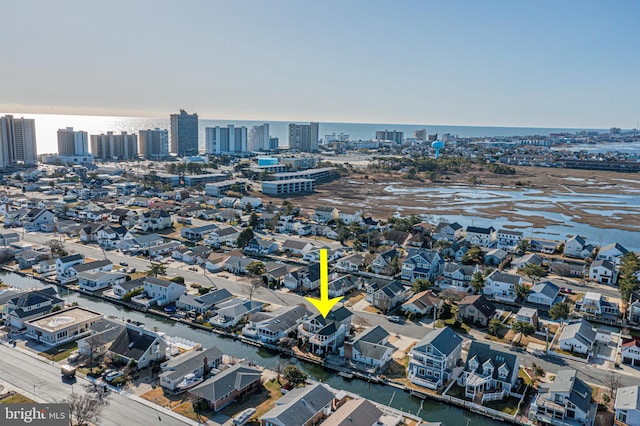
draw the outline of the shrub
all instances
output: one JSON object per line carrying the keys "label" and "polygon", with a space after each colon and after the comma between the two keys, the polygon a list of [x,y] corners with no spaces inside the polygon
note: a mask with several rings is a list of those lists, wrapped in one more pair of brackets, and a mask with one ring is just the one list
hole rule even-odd
{"label": "shrub", "polygon": [[171,281],[172,281],[179,284],[184,284],[185,282],[185,281],[184,277],[180,276],[177,276],[171,279]]}

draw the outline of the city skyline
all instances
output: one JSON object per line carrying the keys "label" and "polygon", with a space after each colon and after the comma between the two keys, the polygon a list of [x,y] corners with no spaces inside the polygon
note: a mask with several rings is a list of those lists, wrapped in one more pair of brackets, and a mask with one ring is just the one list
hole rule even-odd
{"label": "city skyline", "polygon": [[[640,11],[637,2],[600,3],[596,2],[414,2],[325,2],[309,5],[288,1],[248,4],[225,2],[195,2],[180,4],[150,2],[95,4],[69,1],[62,7],[44,2],[15,2],[2,9],[7,22],[0,30],[5,39],[19,40],[6,48],[3,75],[13,83],[4,87],[0,110],[15,114],[42,113],[156,117],[170,115],[177,106],[216,119],[307,122],[418,123],[482,126],[606,128],[613,127],[636,128],[640,113],[635,75],[640,61],[634,43],[640,35],[633,21]],[[91,30],[96,18],[120,22],[118,32],[108,36]],[[213,27],[207,24],[210,16],[225,16]],[[230,58],[224,67],[212,66],[222,56]],[[119,61],[104,61],[108,57],[119,57]],[[66,65],[73,58],[74,67]]]}

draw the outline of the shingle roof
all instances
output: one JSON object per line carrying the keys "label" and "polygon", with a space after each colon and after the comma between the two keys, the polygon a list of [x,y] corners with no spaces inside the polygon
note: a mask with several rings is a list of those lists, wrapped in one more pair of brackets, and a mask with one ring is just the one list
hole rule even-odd
{"label": "shingle roof", "polygon": [[[468,353],[467,360],[465,366],[465,371],[473,371],[470,365],[470,361],[475,358],[478,362],[478,366],[476,371],[482,372],[483,366],[487,361],[490,361],[494,368],[493,373],[493,377],[498,380],[503,381],[512,382],[514,378],[514,375],[517,376],[519,372],[519,368],[516,368],[517,356],[513,354],[493,349],[492,349],[490,345],[476,341],[472,341]],[[499,379],[499,368],[505,363],[510,372],[506,379]]]}
{"label": "shingle roof", "polygon": [[583,319],[579,319],[581,320],[565,325],[565,326],[560,336],[559,340],[564,340],[568,339],[575,338],[590,346],[595,342],[596,332],[592,327],[590,323]]}
{"label": "shingle roof", "polygon": [[492,316],[496,309],[494,305],[490,302],[482,295],[476,295],[474,296],[467,296],[457,303],[459,307],[467,305],[472,305],[488,318]]}
{"label": "shingle roof", "polygon": [[211,377],[188,392],[197,396],[212,402],[216,401],[224,397],[234,390],[239,391],[247,387],[252,383],[261,378],[261,371],[257,369],[249,367],[243,364],[237,364]]}
{"label": "shingle roof", "polygon": [[447,355],[454,351],[456,347],[462,344],[462,337],[461,337],[449,327],[445,327],[431,331],[417,343],[413,350],[420,352],[426,352],[425,346],[431,345],[441,353]]}
{"label": "shingle roof", "polygon": [[172,380],[176,380],[204,365],[204,359],[206,358],[208,363],[216,359],[222,358],[223,354],[216,346],[202,351],[195,351],[186,355],[177,357],[170,360],[163,364],[163,372],[158,376],[163,377],[167,377]]}
{"label": "shingle roof", "polygon": [[75,265],[70,268],[73,268],[78,273],[104,267],[112,264],[111,260],[106,259],[102,259],[104,260],[99,260],[91,262],[79,264]]}
{"label": "shingle roof", "polygon": [[559,291],[559,287],[553,283],[549,281],[545,281],[535,284],[531,289],[531,293],[538,293],[542,294],[552,300],[557,296]]}
{"label": "shingle roof", "polygon": [[284,396],[276,401],[276,406],[272,409],[263,415],[260,419],[272,424],[280,426],[298,426],[306,424],[314,415],[333,400],[334,394],[321,384],[317,384],[303,388],[297,388],[290,391]]}
{"label": "shingle roof", "polygon": [[322,424],[324,426],[369,426],[377,424],[378,419],[383,415],[383,412],[379,409],[370,401],[366,399],[354,399],[348,401],[327,418]]}
{"label": "shingle roof", "polygon": [[156,340],[156,336],[151,335],[146,332],[140,333],[140,331],[126,327],[110,346],[109,351],[134,360],[138,361]]}
{"label": "shingle roof", "polygon": [[577,377],[578,371],[576,370],[561,370],[557,372],[555,380],[548,387],[550,393],[564,393],[569,392],[569,400],[583,411],[588,412],[591,405],[592,388],[579,378]]}
{"label": "shingle roof", "polygon": [[502,282],[512,284],[516,284],[520,282],[521,278],[519,275],[510,274],[501,272],[495,269],[487,278],[497,282]]}

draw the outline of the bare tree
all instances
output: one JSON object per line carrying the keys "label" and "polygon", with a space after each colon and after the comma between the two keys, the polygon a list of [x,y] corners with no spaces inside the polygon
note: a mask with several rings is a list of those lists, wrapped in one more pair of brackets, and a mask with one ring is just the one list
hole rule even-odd
{"label": "bare tree", "polygon": [[[69,404],[72,425],[85,425],[91,422],[96,422],[101,414],[103,407],[103,402],[97,397],[91,396],[86,393],[81,394],[79,393],[72,393],[67,400]],[[106,395],[102,397],[103,399]]]}
{"label": "bare tree", "polygon": [[106,337],[101,333],[97,334],[94,334],[84,339],[88,347],[89,351],[89,362],[90,372],[93,372],[93,368],[94,354],[102,352],[103,348],[107,341]]}
{"label": "bare tree", "polygon": [[275,373],[276,371],[277,376],[277,380],[278,384],[281,384],[281,376],[284,370],[284,364],[280,361],[279,361],[275,364],[274,369]]}
{"label": "bare tree", "polygon": [[246,294],[250,301],[253,297],[258,291],[262,286],[262,280],[259,278],[251,278],[246,281],[240,284],[241,289],[244,294]]}
{"label": "bare tree", "polygon": [[612,401],[615,397],[617,391],[619,387],[623,386],[623,382],[621,378],[615,374],[611,373],[605,377],[604,383],[609,390],[609,395]]}

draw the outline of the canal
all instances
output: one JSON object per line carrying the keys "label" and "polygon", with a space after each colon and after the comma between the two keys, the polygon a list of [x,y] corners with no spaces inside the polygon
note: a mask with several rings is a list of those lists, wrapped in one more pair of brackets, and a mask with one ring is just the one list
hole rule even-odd
{"label": "canal", "polygon": [[[448,426],[471,424],[475,426],[493,426],[500,422],[454,407],[428,399],[423,401],[404,392],[388,386],[370,383],[359,380],[348,381],[319,366],[294,360],[297,364],[312,378],[338,389],[344,389],[380,403],[385,404],[412,414],[417,414],[426,421],[443,423]],[[125,307],[105,302],[98,298],[87,296],[61,288],[57,288],[60,297],[68,303],[78,302],[79,305],[101,312],[106,316],[111,316],[126,320],[143,322],[147,328],[162,331],[171,336],[178,336],[200,343],[206,348],[216,346],[224,353],[245,359],[271,369],[279,362],[288,362],[272,352],[202,330],[192,328],[184,324],[139,312]],[[44,284],[37,280],[1,270],[0,279],[10,286],[22,289],[45,288]]]}

